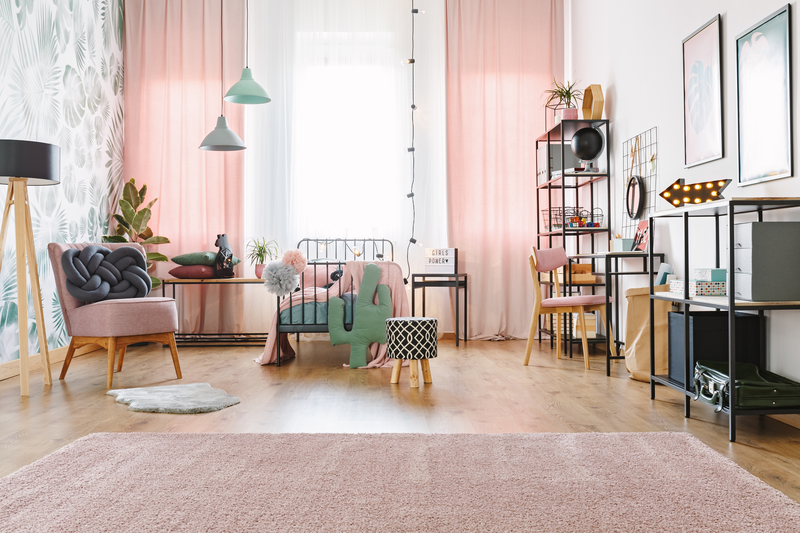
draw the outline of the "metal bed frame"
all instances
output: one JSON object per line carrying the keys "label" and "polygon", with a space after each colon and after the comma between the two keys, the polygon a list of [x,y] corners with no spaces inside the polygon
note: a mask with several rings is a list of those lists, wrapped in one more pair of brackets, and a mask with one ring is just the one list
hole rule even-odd
{"label": "metal bed frame", "polygon": [[[340,279],[346,261],[385,261],[388,252],[388,261],[394,261],[394,250],[393,243],[386,239],[315,239],[303,238],[298,243],[297,248],[304,252],[309,262],[309,266],[313,266],[314,279],[316,280],[318,268],[325,272],[329,278],[338,273],[338,277],[332,279]],[[290,296],[277,297],[278,311],[276,349],[277,356],[276,367],[281,365],[280,333],[295,333],[299,343],[300,333],[329,333],[327,320],[323,321],[317,316],[316,305],[318,301],[316,292],[313,300],[304,298],[305,280],[301,276],[301,284]],[[289,322],[283,322],[281,316],[281,301],[290,298]],[[305,303],[315,303],[313,322],[306,323]],[[349,317],[345,316],[345,329],[349,331],[353,325],[355,300],[350,307]],[[351,280],[350,286],[343,291],[341,285],[337,285],[338,289],[335,295],[341,298],[345,294],[354,294],[354,288]],[[296,313],[300,313],[300,324],[293,324]],[[330,286],[326,290],[326,302],[330,297]],[[294,309],[299,305],[300,309]]]}

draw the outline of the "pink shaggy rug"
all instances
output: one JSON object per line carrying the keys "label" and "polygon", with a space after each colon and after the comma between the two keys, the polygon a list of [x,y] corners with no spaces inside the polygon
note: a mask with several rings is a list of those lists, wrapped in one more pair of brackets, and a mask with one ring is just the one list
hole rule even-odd
{"label": "pink shaggy rug", "polygon": [[686,433],[680,433],[440,435],[395,434],[191,434],[119,433],[88,435],[0,481],[0,532],[94,532],[203,531],[226,532],[312,531],[512,531],[573,532],[627,531],[800,532],[800,506]]}

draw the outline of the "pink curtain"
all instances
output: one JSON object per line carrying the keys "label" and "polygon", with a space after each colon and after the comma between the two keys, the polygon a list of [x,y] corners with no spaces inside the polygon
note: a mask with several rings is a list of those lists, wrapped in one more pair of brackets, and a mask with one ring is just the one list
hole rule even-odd
{"label": "pink curtain", "polygon": [[[172,243],[154,248],[169,257],[193,251],[213,251],[216,234],[226,233],[236,256],[243,258],[243,186],[244,152],[211,152],[199,150],[198,146],[216,124],[224,91],[239,79],[245,59],[245,0],[225,0],[224,5],[224,78],[220,69],[222,0],[126,0],[124,52],[125,64],[125,130],[124,179],[135,178],[137,185],[148,184],[148,199],[158,198],[150,224],[155,234],[168,237]],[[241,287],[193,287],[178,288],[181,332],[237,332],[242,322]],[[244,129],[244,111],[241,105],[225,103],[224,111],[230,127],[242,137]],[[176,264],[158,264],[157,276],[163,277]]]}
{"label": "pink curtain", "polygon": [[536,240],[536,137],[543,132],[544,114],[542,92],[551,86],[553,67],[552,24],[558,14],[555,0],[447,0],[447,103],[449,244],[459,249],[459,261],[469,275],[470,337],[480,339],[527,338],[533,302],[533,290],[527,258]]}

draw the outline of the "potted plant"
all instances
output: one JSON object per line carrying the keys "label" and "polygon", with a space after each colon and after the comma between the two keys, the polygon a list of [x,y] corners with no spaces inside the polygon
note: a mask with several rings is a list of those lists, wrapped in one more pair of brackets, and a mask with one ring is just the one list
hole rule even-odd
{"label": "potted plant", "polygon": [[250,261],[250,265],[255,265],[255,273],[257,278],[261,278],[267,259],[272,260],[276,260],[280,253],[279,246],[275,240],[267,241],[263,237],[250,240],[247,245],[247,257]]}
{"label": "potted plant", "polygon": [[560,106],[564,106],[560,118],[566,120],[578,120],[578,112],[577,105],[582,97],[582,92],[574,88],[578,82],[566,83],[562,84],[553,79],[554,89],[544,91],[548,96],[545,106],[555,111]]}
{"label": "potted plant", "polygon": [[[145,184],[138,191],[133,178],[124,185],[122,197],[119,201],[121,214],[113,214],[114,219],[118,222],[115,235],[103,236],[102,240],[106,243],[123,243],[128,242],[149,245],[165,244],[170,242],[168,238],[161,236],[154,236],[152,231],[148,224],[151,217],[151,209],[157,199],[152,200],[145,207],[139,208],[144,202],[147,189]],[[169,259],[163,254],[154,252],[147,252],[146,256],[148,272],[153,268],[155,262],[165,262]],[[152,287],[157,289],[161,284],[161,280],[151,275]]]}

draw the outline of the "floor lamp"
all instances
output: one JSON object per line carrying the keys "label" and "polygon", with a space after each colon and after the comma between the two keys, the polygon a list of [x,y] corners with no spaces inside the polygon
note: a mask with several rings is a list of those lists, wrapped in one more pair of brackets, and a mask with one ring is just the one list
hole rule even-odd
{"label": "floor lamp", "polygon": [[32,230],[30,208],[27,186],[57,185],[60,179],[60,148],[55,145],[37,142],[16,140],[0,140],[0,184],[8,184],[7,195],[0,232],[0,269],[2,268],[3,250],[11,207],[14,206],[15,216],[16,250],[16,266],[18,303],[20,384],[22,396],[29,396],[28,326],[27,321],[28,316],[25,266],[27,256],[43,372],[46,385],[52,385],[52,381],[41,295]]}

